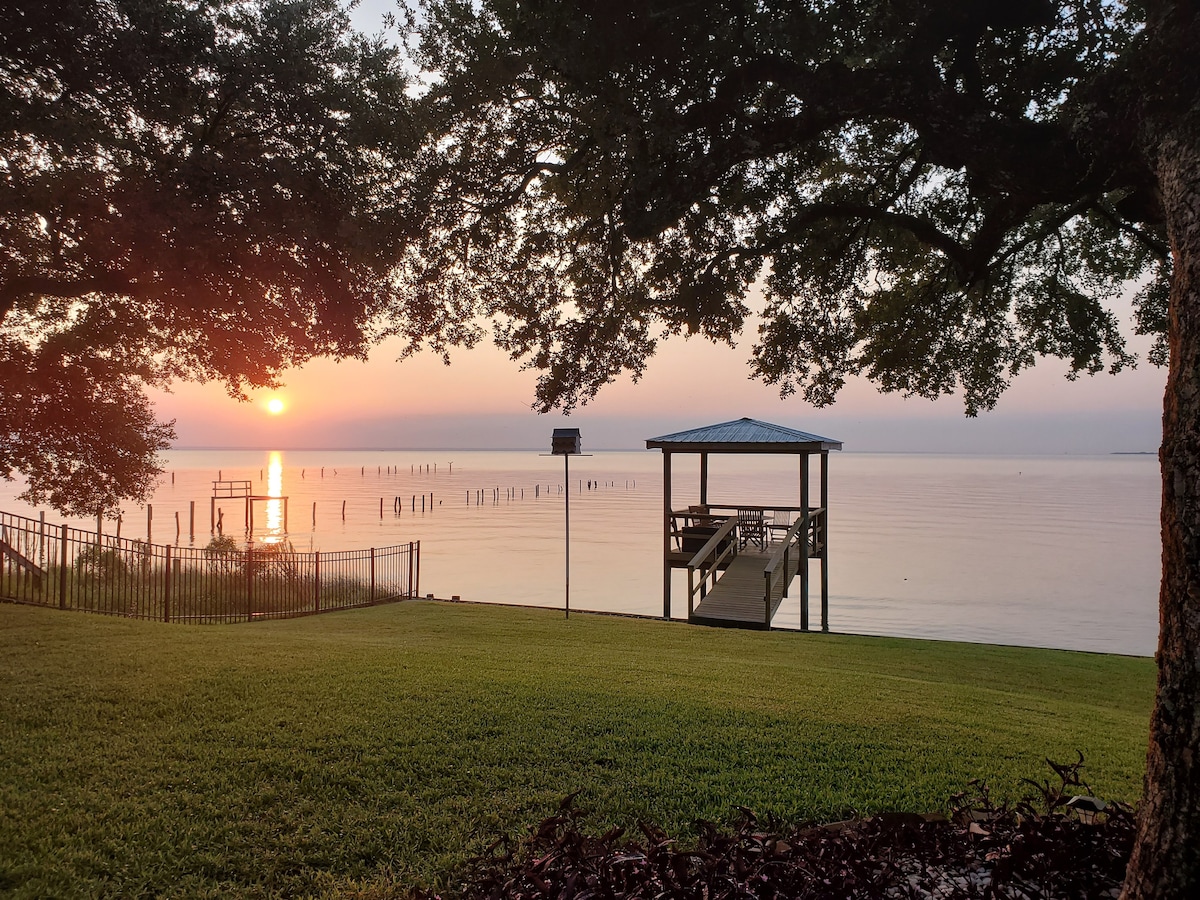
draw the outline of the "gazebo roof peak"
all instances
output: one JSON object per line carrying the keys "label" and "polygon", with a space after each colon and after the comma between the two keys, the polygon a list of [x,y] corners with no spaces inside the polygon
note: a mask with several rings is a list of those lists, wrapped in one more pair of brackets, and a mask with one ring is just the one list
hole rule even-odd
{"label": "gazebo roof peak", "polygon": [[739,419],[696,428],[648,439],[646,443],[647,448],[678,452],[796,453],[803,453],[842,449],[842,441],[746,417]]}

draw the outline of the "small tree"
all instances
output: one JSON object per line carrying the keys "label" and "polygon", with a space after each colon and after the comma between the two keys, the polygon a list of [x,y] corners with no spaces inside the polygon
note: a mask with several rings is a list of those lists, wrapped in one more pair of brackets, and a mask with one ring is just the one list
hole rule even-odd
{"label": "small tree", "polygon": [[885,390],[926,397],[960,393],[970,415],[993,406],[1012,377],[1044,354],[1066,359],[1072,377],[1133,364],[1109,301],[1136,282],[1137,331],[1163,335],[1151,358],[1170,365],[1164,420],[1160,677],[1138,844],[1128,873],[1126,897],[1200,896],[1200,320],[1200,14],[1194,2],[1097,3],[1067,0],[903,0],[548,3],[543,0],[429,0],[422,32],[423,63],[436,74],[427,104],[440,123],[439,164],[428,172],[439,198],[436,225],[410,261],[411,303],[397,313],[410,334],[443,343],[476,338],[456,328],[473,314],[494,317],[499,344],[540,372],[537,405],[573,407],[624,370],[639,375],[660,335],[685,331],[727,342],[746,321],[746,293],[761,277],[767,300],[750,368],[756,376],[820,405],[832,402],[848,374],[865,374]]}
{"label": "small tree", "polygon": [[318,355],[363,356],[370,341],[372,317],[393,292],[389,274],[410,223],[405,176],[414,139],[396,50],[352,33],[338,0],[121,0],[56,3],[13,0],[0,5],[0,476],[25,475],[28,499],[80,516],[146,497],[159,470],[157,454],[172,437],[172,425],[157,422],[143,389],[179,378],[220,379],[237,398],[249,387],[272,385],[281,369]]}

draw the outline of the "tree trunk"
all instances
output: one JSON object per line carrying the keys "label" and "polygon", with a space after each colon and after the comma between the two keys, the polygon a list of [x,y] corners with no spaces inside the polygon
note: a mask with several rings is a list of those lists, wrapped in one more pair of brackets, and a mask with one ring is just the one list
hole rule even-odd
{"label": "tree trunk", "polygon": [[1143,801],[1138,818],[1138,832],[1122,895],[1123,900],[1200,897],[1200,115],[1193,112],[1183,116],[1157,137],[1154,157],[1173,255],[1169,332],[1170,366],[1164,403],[1163,438],[1160,455],[1163,488],[1161,522],[1163,544],[1157,696],[1152,716]]}

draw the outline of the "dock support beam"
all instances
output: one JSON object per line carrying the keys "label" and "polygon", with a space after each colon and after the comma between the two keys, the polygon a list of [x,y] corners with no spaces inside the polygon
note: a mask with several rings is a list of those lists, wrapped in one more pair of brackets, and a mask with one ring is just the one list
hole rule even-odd
{"label": "dock support beam", "polygon": [[664,503],[663,526],[663,618],[667,620],[671,619],[671,587],[672,573],[670,561],[671,545],[671,512],[672,508],[671,489],[671,451],[663,450],[663,493]]}
{"label": "dock support beam", "polygon": [[800,455],[801,479],[800,503],[802,510],[803,523],[801,533],[799,568],[801,582],[800,611],[800,626],[803,631],[809,630],[809,543],[811,527],[809,504],[809,481],[810,469],[808,452]]}
{"label": "dock support beam", "polygon": [[822,632],[828,633],[829,629],[829,595],[828,562],[829,514],[828,491],[828,467],[829,453],[826,449],[821,452],[820,475],[820,505],[823,510],[820,532],[821,540],[820,558],[821,562],[821,624]]}

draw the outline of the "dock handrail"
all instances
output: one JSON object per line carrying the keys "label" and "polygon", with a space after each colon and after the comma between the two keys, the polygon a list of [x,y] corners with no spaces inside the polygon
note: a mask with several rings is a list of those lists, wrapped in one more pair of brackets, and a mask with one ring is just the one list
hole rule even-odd
{"label": "dock handrail", "polygon": [[217,499],[231,499],[248,497],[252,491],[252,482],[248,480],[212,480],[213,489],[212,498]]}
{"label": "dock handrail", "polygon": [[[737,520],[732,518],[725,521],[688,562],[688,613],[690,619],[694,611],[695,596],[698,591],[704,597],[707,590],[707,581],[711,575],[715,584],[716,574],[721,564],[737,554],[737,541],[731,537],[737,525]],[[695,574],[698,568],[702,575],[698,586],[695,581]]]}
{"label": "dock handrail", "polygon": [[824,507],[810,508],[801,516],[797,518],[778,547],[774,551],[764,568],[764,603],[766,624],[769,628],[770,622],[773,589],[776,582],[776,571],[783,562],[782,597],[786,598],[791,577],[791,557],[792,547],[801,534],[804,534],[803,545],[798,552],[810,553],[813,547],[810,543],[813,537],[812,533],[820,528],[826,511]]}

